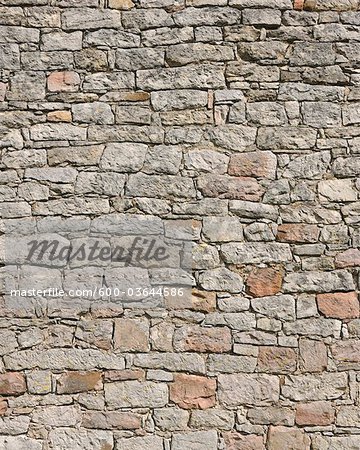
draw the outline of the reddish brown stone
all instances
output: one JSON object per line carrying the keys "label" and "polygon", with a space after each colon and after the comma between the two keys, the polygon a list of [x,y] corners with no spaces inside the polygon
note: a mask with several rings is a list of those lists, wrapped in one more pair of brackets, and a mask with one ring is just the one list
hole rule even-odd
{"label": "reddish brown stone", "polygon": [[216,380],[201,376],[180,374],[174,376],[174,382],[170,384],[170,400],[172,401],[182,408],[187,409],[206,409],[214,406],[215,402]]}
{"label": "reddish brown stone", "polygon": [[277,163],[277,159],[275,155],[268,151],[258,151],[255,152],[235,154],[231,156],[228,173],[231,175],[248,177],[275,178]]}
{"label": "reddish brown stone", "polygon": [[360,370],[360,348],[358,339],[354,339],[352,340],[340,341],[331,346],[331,350],[333,358],[338,369],[343,370]]}
{"label": "reddish brown stone", "polygon": [[338,268],[342,268],[360,266],[360,250],[358,249],[349,249],[336,255],[335,260],[335,266]]}
{"label": "reddish brown stone", "polygon": [[263,187],[261,187],[255,178],[247,177],[232,177],[219,175],[215,177],[211,176],[199,177],[198,182],[198,186],[203,195],[207,197],[256,201],[260,200],[265,191]]}
{"label": "reddish brown stone", "polygon": [[296,410],[296,415],[295,419],[297,425],[304,426],[326,426],[332,424],[334,421],[335,414],[334,413],[334,409],[332,408],[330,403],[326,402],[319,401],[315,402],[297,405]]}
{"label": "reddish brown stone", "polygon": [[104,374],[104,379],[107,381],[115,381],[136,380],[140,380],[145,378],[145,371],[142,369],[127,369],[123,370],[114,370],[106,371]]}
{"label": "reddish brown stone", "polygon": [[268,435],[267,448],[269,450],[310,450],[310,438],[303,432],[305,431],[299,429],[281,426],[270,426]]}
{"label": "reddish brown stone", "polygon": [[8,372],[0,375],[0,395],[18,395],[23,394],[26,390],[26,384],[24,375],[22,373],[12,372]]}
{"label": "reddish brown stone", "polygon": [[101,389],[102,385],[101,378],[102,380],[102,372],[78,372],[74,371],[62,374],[58,381],[57,386],[57,392],[60,394],[68,393],[66,394],[74,393],[85,392],[93,390],[97,390]]}
{"label": "reddish brown stone", "polygon": [[318,309],[325,317],[343,319],[348,319],[355,318],[359,317],[359,305],[358,296],[356,292],[348,292],[346,293],[332,293],[318,294],[317,299]]}
{"label": "reddish brown stone", "polygon": [[326,346],[322,341],[318,341],[304,338],[301,338],[299,342],[299,367],[302,372],[321,372],[327,369],[327,350]]}
{"label": "reddish brown stone", "polygon": [[259,372],[281,373],[285,373],[292,372],[296,370],[297,362],[297,355],[295,350],[291,348],[279,347],[269,347],[260,347],[259,350],[257,367]]}
{"label": "reddish brown stone", "polygon": [[200,291],[196,289],[192,289],[192,309],[198,311],[207,312],[211,312],[215,311],[216,307],[216,293],[208,291]]}
{"label": "reddish brown stone", "polygon": [[79,75],[75,72],[67,71],[60,71],[58,72],[54,72],[49,75],[47,82],[48,90],[51,92],[76,92],[78,89],[80,83],[80,79]]}
{"label": "reddish brown stone", "polygon": [[149,350],[149,322],[145,319],[128,319],[124,318],[122,319],[117,319],[115,322],[114,345],[117,350],[128,352],[141,352]]}
{"label": "reddish brown stone", "polygon": [[185,326],[176,330],[174,337],[174,348],[178,351],[212,352],[217,353],[226,352],[231,350],[232,343],[231,342],[231,334],[229,328],[225,327],[210,327],[208,328],[194,325],[196,326]]}
{"label": "reddish brown stone", "polygon": [[121,429],[132,430],[137,429],[141,427],[141,416],[137,414],[130,412],[111,412],[89,411],[84,414],[82,421],[82,426],[86,428],[97,429]]}
{"label": "reddish brown stone", "polygon": [[226,450],[265,450],[264,444],[264,440],[262,436],[254,435],[243,435],[239,433],[233,431],[229,432],[223,433],[223,437],[226,445]]}
{"label": "reddish brown stone", "polygon": [[312,243],[317,242],[319,235],[319,230],[317,225],[302,224],[294,223],[292,224],[284,224],[278,226],[277,239],[282,242]]}
{"label": "reddish brown stone", "polygon": [[246,284],[246,292],[255,297],[260,297],[274,295],[280,291],[281,289],[284,272],[282,268],[261,268],[255,267],[251,272],[247,279]]}

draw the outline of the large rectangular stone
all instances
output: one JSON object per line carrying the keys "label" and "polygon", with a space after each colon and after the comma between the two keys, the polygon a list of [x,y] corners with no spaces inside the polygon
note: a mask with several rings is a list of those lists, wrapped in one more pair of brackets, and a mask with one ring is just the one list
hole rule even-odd
{"label": "large rectangular stone", "polygon": [[286,292],[315,292],[319,293],[339,291],[353,291],[355,288],[353,278],[351,274],[345,270],[334,270],[336,271],[326,272],[315,271],[299,273],[293,273],[289,274],[285,277],[283,289]]}
{"label": "large rectangular stone", "polygon": [[232,264],[254,264],[274,262],[282,262],[291,261],[292,255],[288,244],[268,242],[270,243],[233,243],[223,244],[221,247],[221,252],[226,262]]}
{"label": "large rectangular stone", "polygon": [[142,407],[148,407],[152,408],[165,406],[168,402],[168,386],[164,383],[157,383],[149,381],[143,381],[131,380],[112,383],[106,383],[104,388],[105,392],[105,398],[107,405],[110,409]]}
{"label": "large rectangular stone", "polygon": [[151,369],[162,369],[170,371],[179,372],[186,371],[192,373],[205,373],[205,362],[202,356],[192,353],[154,353],[152,354],[138,354],[134,355],[133,362],[135,366]]}
{"label": "large rectangular stone", "polygon": [[348,387],[347,373],[322,373],[324,374],[308,375],[292,375],[285,378],[283,386],[282,384],[281,392],[284,397],[296,401],[307,401],[330,400],[345,398]]}
{"label": "large rectangular stone", "polygon": [[72,9],[64,10],[62,13],[62,25],[64,30],[87,30],[105,28],[118,28],[121,24],[119,11],[108,9],[74,8]]}

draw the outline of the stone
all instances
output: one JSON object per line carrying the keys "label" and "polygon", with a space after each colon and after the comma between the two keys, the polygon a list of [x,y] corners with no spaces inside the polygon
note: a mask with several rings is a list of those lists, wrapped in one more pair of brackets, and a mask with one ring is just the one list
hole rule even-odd
{"label": "stone", "polygon": [[261,26],[268,27],[279,26],[281,23],[281,12],[277,10],[264,8],[258,11],[251,9],[247,9],[243,10],[243,23],[248,24]]}
{"label": "stone", "polygon": [[209,132],[209,138],[216,146],[235,151],[240,152],[245,150],[250,145],[255,143],[256,135],[255,128],[247,126],[231,124],[223,125],[216,127]]}
{"label": "stone", "polygon": [[335,103],[323,102],[303,102],[303,108],[304,124],[307,125],[318,128],[324,128],[341,125],[341,109],[339,105]]}
{"label": "stone", "polygon": [[16,70],[20,70],[20,57],[19,46],[15,44],[11,44],[5,43],[7,44],[0,43],[0,69]]}
{"label": "stone", "polygon": [[44,33],[42,36],[42,50],[46,51],[61,50],[81,50],[82,46],[82,34],[79,30],[71,33],[65,33],[59,30],[48,33]]}
{"label": "stone", "polygon": [[221,70],[215,65],[201,64],[195,67],[186,68],[182,67],[166,68],[139,70],[137,74],[137,85],[139,89],[148,90],[184,89],[214,88],[221,88],[225,86],[224,76]]}
{"label": "stone", "polygon": [[323,372],[327,367],[328,362],[327,353],[327,347],[323,342],[304,338],[299,339],[299,368],[301,372]]}
{"label": "stone", "polygon": [[268,424],[278,425],[293,426],[295,422],[295,414],[293,410],[287,407],[269,406],[270,407],[254,408],[249,409],[248,414],[248,418],[251,423],[270,425]]}
{"label": "stone", "polygon": [[278,293],[281,289],[284,272],[281,268],[277,267],[270,267],[262,268],[254,267],[250,273],[246,281],[246,290],[251,296],[256,297],[262,297],[274,295]]}
{"label": "stone", "polygon": [[257,361],[255,357],[251,356],[243,355],[239,356],[229,355],[209,355],[208,362],[208,371],[216,373],[233,373],[240,372],[251,373],[255,371]]}
{"label": "stone", "polygon": [[282,395],[286,398],[296,401],[318,401],[331,400],[340,398],[345,394],[347,387],[347,374],[343,373],[324,373],[314,375],[310,374],[306,375],[290,375],[285,378],[285,382],[282,388]]}
{"label": "stone", "polygon": [[76,104],[72,106],[73,121],[83,123],[111,124],[115,123],[114,122],[114,115],[109,105],[101,102],[94,102],[92,103]]}
{"label": "stone", "polygon": [[10,88],[7,94],[7,100],[15,100],[30,101],[43,100],[45,97],[45,78],[46,80],[45,74],[25,71],[14,74],[11,78]]}
{"label": "stone", "polygon": [[101,372],[77,372],[69,372],[62,374],[57,382],[57,392],[60,394],[68,394],[91,391],[100,389],[102,385],[101,380]]}
{"label": "stone", "polygon": [[296,408],[296,424],[302,426],[324,426],[331,425],[334,421],[335,417],[335,413],[330,403],[326,402],[319,402],[310,403],[298,404]]}
{"label": "stone", "polygon": [[142,382],[136,380],[132,381],[123,381],[111,383],[106,383],[104,387],[105,393],[105,400],[109,409],[141,407],[149,407],[153,408],[158,407],[162,407],[166,405],[168,401],[168,389],[166,384],[162,383],[157,383],[150,381],[144,381]]}
{"label": "stone", "polygon": [[278,319],[287,320],[294,320],[295,316],[295,299],[290,295],[281,295],[277,296],[267,296],[259,298],[252,299],[251,302],[252,308],[257,312],[270,317]]}
{"label": "stone", "polygon": [[32,394],[42,395],[50,393],[52,389],[52,384],[51,373],[48,371],[33,371],[27,375],[27,384],[29,392]]}
{"label": "stone", "polygon": [[281,448],[291,448],[294,450],[306,450],[310,448],[310,439],[304,432],[304,431],[296,428],[292,428],[280,426],[270,426],[269,430],[268,439],[268,450],[277,450]]}
{"label": "stone", "polygon": [[199,26],[204,25],[211,26],[215,25],[219,26],[224,25],[229,25],[237,23],[241,16],[241,12],[233,8],[224,7],[222,8],[217,8],[205,7],[200,10],[196,8],[191,7],[179,12],[174,15],[174,20],[177,25],[186,26]]}
{"label": "stone", "polygon": [[84,29],[88,30],[102,28],[117,28],[120,23],[120,16],[119,12],[108,9],[75,8],[70,9],[62,12],[62,24],[64,30],[80,30]]}
{"label": "stone", "polygon": [[190,423],[190,427],[197,429],[210,429],[231,430],[234,424],[234,415],[232,411],[223,410],[223,409],[214,408],[207,410],[196,410],[192,411]]}
{"label": "stone", "polygon": [[61,449],[70,448],[74,450],[80,450],[85,447],[91,448],[93,445],[96,448],[101,448],[105,450],[112,449],[114,444],[113,436],[110,431],[96,430],[89,430],[70,428],[67,427],[63,428],[56,428],[50,431],[49,438],[50,443],[54,449],[63,450]]}
{"label": "stone", "polygon": [[[285,110],[283,106],[277,103],[273,102],[256,102],[252,103],[248,103],[246,109],[246,114],[248,121],[256,125],[273,126],[277,126],[287,124],[288,122]],[[257,14],[256,10],[253,11]]]}
{"label": "stone", "polygon": [[79,410],[74,406],[48,406],[45,408],[39,408],[34,411],[31,418],[33,423],[38,423],[42,425],[56,427],[54,426],[64,427],[71,426],[75,426],[80,420],[81,415]]}
{"label": "stone", "polygon": [[204,217],[203,222],[203,226],[202,231],[206,239],[212,242],[220,242],[243,241],[243,231],[242,226],[238,218],[234,217],[227,217],[221,218],[213,216]]}
{"label": "stone", "polygon": [[221,252],[226,262],[233,264],[248,264],[271,263],[279,263],[289,261],[291,260],[291,253],[288,244],[278,243],[273,243],[228,243],[221,245]]}
{"label": "stone", "polygon": [[191,63],[202,61],[228,61],[234,59],[234,54],[231,47],[214,45],[202,43],[195,43],[193,44],[179,44],[169,47],[166,53],[166,59],[170,66],[180,66]]}
{"label": "stone", "polygon": [[[357,407],[355,406],[340,406],[336,416],[336,424],[337,426],[348,427],[357,427],[358,419],[359,421],[359,411]],[[334,414],[332,412],[332,423],[334,419]]]}
{"label": "stone", "polygon": [[257,368],[259,372],[276,373],[290,373],[296,371],[297,363],[297,354],[295,350],[290,348],[280,347],[282,348],[270,347],[260,347],[259,351]]}
{"label": "stone", "polygon": [[332,272],[316,272],[318,271],[299,273],[293,273],[285,276],[284,283],[284,292],[312,292],[325,293],[331,291],[350,291],[354,290],[354,284],[350,273],[345,270],[337,270]]}
{"label": "stone", "polygon": [[326,171],[328,167],[331,160],[330,152],[326,151],[297,157],[290,161],[283,173],[283,177],[288,178],[307,178],[312,179],[321,178]]}
{"label": "stone", "polygon": [[174,336],[174,347],[176,351],[212,352],[217,353],[227,352],[231,350],[231,334],[228,328],[224,327],[213,327],[209,328],[196,326],[187,326],[176,329]]}
{"label": "stone", "polygon": [[193,375],[177,374],[174,378],[174,382],[170,384],[170,401],[174,402],[180,407],[186,409],[195,409],[193,408],[206,409],[215,405],[215,398],[216,380],[204,377]]}
{"label": "stone", "polygon": [[86,428],[94,429],[102,429],[107,430],[111,429],[124,430],[135,430],[141,427],[141,416],[130,412],[114,412],[88,411],[82,416],[82,420],[81,425]]}
{"label": "stone", "polygon": [[278,240],[282,242],[301,243],[314,243],[318,241],[320,231],[316,225],[298,224],[284,224],[278,226],[278,230],[277,235]]}
{"label": "stone", "polygon": [[180,431],[186,429],[189,419],[189,412],[181,409],[171,407],[173,408],[155,408],[153,414],[154,421],[156,425],[160,430],[165,431]]}
{"label": "stone", "polygon": [[141,319],[127,319],[116,319],[115,323],[114,340],[114,348],[121,351],[130,352],[128,351],[134,352],[138,351],[141,352],[149,350],[149,325],[147,320]]}
{"label": "stone", "polygon": [[338,370],[357,370],[360,364],[360,353],[358,348],[356,345],[356,340],[352,339],[338,342],[331,346],[331,352],[336,366]]}
{"label": "stone", "polygon": [[255,152],[236,154],[231,157],[229,167],[229,174],[237,176],[252,176],[262,178],[268,178],[272,179],[276,177],[277,159],[273,152],[263,151],[261,152]]}
{"label": "stone", "polygon": [[75,92],[79,89],[80,79],[78,73],[69,71],[60,71],[58,72],[53,72],[48,76],[47,83],[48,90],[51,92]]}
{"label": "stone", "polygon": [[230,177],[223,175],[204,175],[198,178],[198,187],[204,196],[209,197],[225,198],[234,199],[254,201],[259,201],[264,191],[262,187],[258,183],[255,178],[247,177]]}
{"label": "stone", "polygon": [[206,172],[223,174],[227,172],[229,160],[228,156],[211,150],[192,150],[185,154],[185,164],[188,169],[202,172]]}
{"label": "stone", "polygon": [[357,193],[353,186],[352,180],[324,180],[319,182],[318,186],[318,190],[320,197],[327,201],[336,202],[342,202],[357,201]]}
{"label": "stone", "polygon": [[112,170],[122,172],[135,172],[141,169],[144,163],[146,154],[149,147],[144,144],[128,143],[112,143],[107,145],[102,155],[100,163],[100,167],[105,170]]}
{"label": "stone", "polygon": [[206,92],[198,90],[190,89],[181,89],[183,90],[155,91],[151,93],[151,103],[155,111],[159,111],[180,110],[188,108],[192,108],[203,107],[207,105],[208,99]]}
{"label": "stone", "polygon": [[227,291],[233,293],[237,293],[242,291],[243,285],[243,279],[236,273],[229,270],[225,268],[221,268],[217,269],[207,270],[200,275],[199,280],[200,285],[206,290],[211,291]]}
{"label": "stone", "polygon": [[205,373],[205,363],[203,358],[199,355],[192,353],[163,353],[159,354],[154,353],[150,354],[138,354],[134,355],[133,362],[135,366],[140,367],[154,369],[161,369],[178,372]]}
{"label": "stone", "polygon": [[231,374],[229,375],[219,375],[218,380],[218,392],[220,404],[230,408],[242,405],[255,405],[259,406],[266,405],[278,400],[279,396],[279,381],[276,376],[264,374]]}
{"label": "stone", "polygon": [[0,395],[18,395],[22,394],[26,391],[26,387],[25,378],[23,374],[15,372],[8,372],[0,375]]}
{"label": "stone", "polygon": [[341,319],[348,319],[355,318],[359,317],[359,304],[358,297],[356,292],[348,292],[346,293],[326,293],[317,295],[317,302],[319,310],[326,317]]}
{"label": "stone", "polygon": [[335,266],[338,268],[354,267],[360,264],[360,250],[356,249],[348,249],[343,252],[339,253],[335,256]]}
{"label": "stone", "polygon": [[279,150],[307,150],[315,146],[316,136],[316,131],[310,128],[302,127],[261,127],[258,132],[257,143],[261,149],[271,149],[272,151]]}

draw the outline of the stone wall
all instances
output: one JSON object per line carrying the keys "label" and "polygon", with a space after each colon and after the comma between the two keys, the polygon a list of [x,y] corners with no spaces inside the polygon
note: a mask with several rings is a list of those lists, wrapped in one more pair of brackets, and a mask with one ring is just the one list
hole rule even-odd
{"label": "stone wall", "polygon": [[[360,369],[358,275],[360,260],[360,126],[360,16],[358,0],[209,0],[0,0],[0,66],[1,228],[42,229],[50,233],[60,230],[66,216],[77,223],[109,215],[113,225],[133,214],[159,217],[166,222],[192,218],[195,244],[193,259],[195,285],[190,299],[168,298],[164,306],[146,309],[120,306],[111,302],[97,306],[80,299],[67,310],[59,299],[50,305],[45,298],[32,299],[26,308],[10,308],[3,295],[0,324],[0,448],[6,450],[307,450],[360,449],[360,419],[359,396]],[[2,281],[20,282],[16,263],[0,268]],[[26,282],[37,283],[39,274],[27,274]],[[43,268],[41,284],[51,283]]]}

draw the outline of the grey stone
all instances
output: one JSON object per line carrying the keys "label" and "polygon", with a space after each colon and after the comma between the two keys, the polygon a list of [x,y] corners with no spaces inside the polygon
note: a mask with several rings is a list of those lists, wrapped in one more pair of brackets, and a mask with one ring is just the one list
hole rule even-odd
{"label": "grey stone", "polygon": [[203,358],[199,355],[191,353],[160,353],[158,354],[155,353],[151,354],[138,354],[134,355],[134,366],[153,369],[161,369],[178,372],[185,371],[192,373],[205,373],[205,363]]}
{"label": "grey stone", "polygon": [[264,374],[233,374],[229,375],[221,375],[218,377],[219,391],[219,403],[230,408],[236,407],[242,405],[267,405],[272,403],[278,401],[280,392],[279,381],[278,377]]}
{"label": "grey stone", "polygon": [[206,106],[208,102],[208,97],[207,93],[203,91],[197,90],[181,89],[183,90],[157,91],[151,93],[151,103],[155,111],[179,110],[189,108],[194,108]]}
{"label": "grey stone", "polygon": [[347,387],[347,374],[343,373],[323,373],[325,374],[307,375],[293,375],[285,377],[285,382],[282,388],[282,395],[286,398],[297,401],[307,401],[330,400],[341,398],[346,393]]}
{"label": "grey stone", "polygon": [[86,33],[84,38],[84,42],[89,45],[114,47],[117,48],[129,48],[138,47],[140,44],[140,38],[138,35],[131,33],[122,31],[118,29],[105,29],[103,28],[98,30]]}
{"label": "grey stone", "polygon": [[104,170],[112,170],[122,172],[136,172],[140,170],[144,163],[146,154],[148,149],[148,145],[137,143],[113,143],[107,145],[102,155],[100,163],[100,168]]}
{"label": "grey stone", "polygon": [[164,50],[160,49],[144,48],[137,48],[135,49],[118,49],[116,52],[116,67],[122,70],[128,71],[132,71],[140,69],[146,69],[151,68],[160,67],[164,66]]}
{"label": "grey stone", "polygon": [[62,11],[62,23],[64,30],[74,30],[106,28],[117,28],[120,24],[120,12],[109,9],[74,8]]}
{"label": "grey stone", "polygon": [[292,179],[297,178],[307,178],[312,179],[317,178],[321,178],[327,170],[329,166],[331,159],[330,151],[325,151],[323,152],[313,153],[311,154],[297,157],[290,161],[283,173],[283,177]]}
{"label": "grey stone", "polygon": [[94,102],[92,103],[82,103],[76,104],[72,106],[73,120],[76,122],[83,123],[114,124],[114,115],[111,109],[110,105],[100,102]]}
{"label": "grey stone", "polygon": [[228,61],[234,59],[234,50],[230,47],[199,43],[195,43],[193,44],[180,44],[169,47],[166,53],[166,60],[171,65],[183,65],[200,61]]}
{"label": "grey stone", "polygon": [[115,449],[121,450],[126,448],[128,450],[163,450],[163,439],[158,436],[145,436],[143,437],[135,437],[124,439],[117,439]]}
{"label": "grey stone", "polygon": [[19,46],[15,44],[11,44],[7,43],[5,44],[1,43],[0,46],[0,69],[16,70],[20,69],[20,57]]}
{"label": "grey stone", "polygon": [[213,291],[227,291],[233,293],[237,293],[242,291],[243,285],[243,281],[241,277],[236,273],[229,270],[225,268],[217,268],[219,269],[207,270],[199,276],[199,282],[202,287],[206,290]]}
{"label": "grey stone", "polygon": [[229,25],[237,23],[241,16],[241,12],[233,8],[229,8],[225,7],[221,8],[216,8],[206,7],[199,9],[191,7],[183,10],[174,14],[174,20],[177,25],[184,26],[196,26],[207,25],[205,26],[216,25],[220,26],[223,25]]}
{"label": "grey stone", "polygon": [[218,436],[216,430],[211,431],[200,431],[188,433],[178,433],[173,435],[172,439],[171,450],[183,450],[184,448],[188,448],[194,450],[217,450]]}
{"label": "grey stone", "polygon": [[152,175],[138,174],[130,175],[126,188],[126,194],[133,197],[139,196],[140,197],[149,197],[164,198],[168,197],[179,198],[195,198],[195,188],[192,179],[178,176],[166,175]]}
{"label": "grey stone", "polygon": [[270,243],[233,243],[223,244],[221,247],[221,252],[226,262],[233,264],[250,264],[267,263],[271,262],[276,263],[290,261],[292,257],[289,245],[287,244],[268,242]]}
{"label": "grey stone", "polygon": [[264,315],[270,317],[283,320],[295,320],[295,299],[290,295],[279,295],[277,296],[268,296],[257,298],[251,300],[251,305],[254,310],[255,311]]}
{"label": "grey stone", "polygon": [[351,274],[345,270],[336,270],[338,271],[326,272],[321,272],[313,271],[315,272],[292,273],[288,274],[285,278],[283,288],[285,292],[322,292],[345,291],[350,291],[354,289],[354,283]]}

